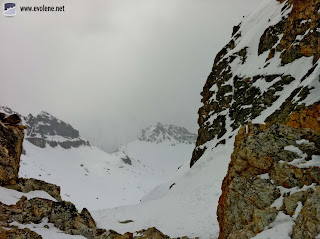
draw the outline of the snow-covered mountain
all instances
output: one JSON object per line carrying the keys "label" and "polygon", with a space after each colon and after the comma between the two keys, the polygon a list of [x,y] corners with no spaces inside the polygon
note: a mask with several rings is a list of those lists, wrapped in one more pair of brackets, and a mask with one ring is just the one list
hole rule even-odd
{"label": "snow-covered mountain", "polygon": [[[27,126],[24,144],[25,155],[21,156],[20,177],[35,178],[59,185],[62,191],[61,195],[63,199],[73,201],[78,208],[98,209],[109,208],[124,205],[138,203],[143,196],[155,187],[171,178],[179,167],[189,160],[195,141],[195,136],[182,127],[157,123],[143,130],[140,138],[117,149],[115,153],[109,154],[94,146],[81,138],[78,131],[72,128],[72,126],[45,112],[35,116],[30,115],[26,117],[21,116],[23,123]],[[1,107],[1,111],[11,114],[16,112],[7,107]],[[161,128],[161,140],[158,136]],[[150,142],[150,138],[158,139]]]}
{"label": "snow-covered mountain", "polygon": [[155,143],[161,143],[165,141],[169,141],[173,144],[177,144],[181,143],[188,144],[194,144],[198,135],[191,133],[186,129],[183,127],[181,127],[173,125],[164,125],[160,123],[157,123],[152,125],[147,128],[142,130],[142,134],[139,140],[144,141]]}
{"label": "snow-covered mountain", "polygon": [[25,134],[25,139],[34,145],[41,148],[50,147],[54,148],[58,146],[58,145],[65,149],[76,148],[82,146],[90,146],[89,142],[82,139],[79,134],[79,131],[75,130],[71,125],[64,122],[58,119],[47,112],[43,111],[35,116],[31,114],[27,116],[23,116],[17,112],[14,111],[8,107],[4,106],[0,106],[0,112],[3,112],[7,114],[16,114],[20,116],[23,125],[27,126]]}

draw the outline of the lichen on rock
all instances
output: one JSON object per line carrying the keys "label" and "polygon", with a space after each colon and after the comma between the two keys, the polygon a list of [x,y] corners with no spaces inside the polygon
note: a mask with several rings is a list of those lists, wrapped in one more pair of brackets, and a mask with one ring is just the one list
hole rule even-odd
{"label": "lichen on rock", "polygon": [[[320,176],[320,168],[317,164],[304,167],[303,163],[308,163],[316,157],[320,157],[320,129],[308,123],[318,119],[319,109],[317,105],[313,105],[290,115],[287,124],[272,124],[264,125],[254,124],[242,127],[239,131],[234,144],[234,151],[232,155],[227,174],[222,185],[222,194],[220,198],[217,212],[220,229],[219,238],[250,238],[261,232],[273,222],[280,211],[292,217],[295,222],[291,238],[313,238],[320,233],[319,221],[320,213],[318,204]],[[300,119],[300,124],[293,127],[291,121]],[[301,212],[296,212],[299,202],[302,206]],[[293,163],[298,159],[302,162],[298,165]]]}

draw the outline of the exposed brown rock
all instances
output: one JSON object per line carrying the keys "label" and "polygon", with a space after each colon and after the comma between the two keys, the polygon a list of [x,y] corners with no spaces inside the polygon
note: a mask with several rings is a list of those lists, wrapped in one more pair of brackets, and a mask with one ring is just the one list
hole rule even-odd
{"label": "exposed brown rock", "polygon": [[[317,30],[320,20],[320,16],[318,12],[320,8],[320,1],[318,0],[309,1],[305,0],[291,0],[286,3],[286,10],[292,6],[292,10],[290,13],[288,18],[284,19],[280,22],[283,27],[278,31],[274,31],[278,26],[272,26],[267,29],[261,39],[260,46],[266,49],[259,48],[260,52],[261,53],[266,50],[281,52],[282,63],[285,64],[289,63],[303,56],[309,57],[314,56],[313,63],[317,62],[320,56],[320,44],[319,33]],[[282,32],[283,36],[280,42],[277,46],[278,40],[275,41],[271,39],[278,39],[278,37]],[[301,41],[295,39],[298,35],[305,36]],[[283,0],[279,2],[284,2]]]}
{"label": "exposed brown rock", "polygon": [[293,230],[292,239],[312,239],[317,237],[320,233],[320,187],[317,187],[315,192],[308,198],[304,204],[295,223]]}
{"label": "exposed brown rock", "polygon": [[[313,120],[319,118],[319,105],[312,105],[290,115],[286,125],[277,124],[261,125],[251,125],[241,128],[236,138],[232,155],[227,174],[222,185],[222,194],[220,198],[217,212],[220,229],[219,238],[250,238],[262,231],[274,221],[280,211],[293,217],[299,201],[303,206],[294,227],[292,238],[313,238],[320,233],[320,225],[319,221],[320,215],[319,200],[320,190],[315,191],[311,188],[307,190],[281,195],[285,198],[280,209],[271,206],[275,200],[281,196],[279,187],[290,188],[308,186],[312,184],[320,186],[320,168],[315,166],[300,168],[290,164],[295,159],[301,157],[295,153],[285,149],[286,146],[294,146],[307,156],[306,161],[311,160],[313,155],[320,155],[320,129],[316,127]],[[260,175],[268,174],[267,178],[260,178]],[[292,126],[292,122],[299,122],[299,125]],[[298,144],[302,140],[308,143]]]}
{"label": "exposed brown rock", "polygon": [[18,116],[20,115],[14,114],[11,115],[4,119],[6,123],[13,125],[19,124],[21,121],[20,117]]}
{"label": "exposed brown rock", "polygon": [[18,182],[16,184],[4,186],[7,188],[16,190],[25,193],[36,190],[41,190],[46,192],[54,198],[59,201],[62,201],[60,194],[60,187],[54,184],[48,183],[44,181],[32,178],[28,179],[23,178],[19,178]]}
{"label": "exposed brown rock", "polygon": [[149,238],[156,239],[170,239],[170,237],[166,235],[165,235],[161,232],[155,228],[153,227],[154,228],[150,228],[146,230],[137,231],[137,233],[140,235],[134,238],[149,239]]}
{"label": "exposed brown rock", "polygon": [[0,239],[42,239],[42,236],[41,236],[27,228],[21,229],[14,228],[6,229],[0,227]]}
{"label": "exposed brown rock", "polygon": [[18,174],[20,163],[20,158],[22,150],[22,144],[24,136],[23,129],[17,126],[11,125],[6,125],[0,122],[0,185],[11,184],[15,184],[18,180]]}
{"label": "exposed brown rock", "polygon": [[287,123],[287,125],[295,128],[307,128],[318,131],[320,130],[320,104],[315,104],[313,105],[308,107],[300,111],[296,111],[291,114],[289,119]]}

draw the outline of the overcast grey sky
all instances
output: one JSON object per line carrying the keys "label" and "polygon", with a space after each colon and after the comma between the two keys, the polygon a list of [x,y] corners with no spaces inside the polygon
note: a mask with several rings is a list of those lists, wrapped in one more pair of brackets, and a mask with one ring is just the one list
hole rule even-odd
{"label": "overcast grey sky", "polygon": [[65,5],[65,12],[61,13],[36,12],[25,13],[18,11],[15,17],[0,16],[1,43],[0,48],[1,54],[0,58],[1,70],[0,105],[6,105],[23,114],[36,113],[44,110],[72,124],[86,138],[109,150],[121,143],[125,143],[135,138],[142,128],[154,122],[171,123],[184,126],[193,132],[197,132],[197,113],[201,101],[200,93],[212,66],[215,55],[230,39],[233,25],[238,24],[243,16],[251,12],[263,0],[90,0],[54,0],[50,1],[36,0],[19,0],[18,6]]}

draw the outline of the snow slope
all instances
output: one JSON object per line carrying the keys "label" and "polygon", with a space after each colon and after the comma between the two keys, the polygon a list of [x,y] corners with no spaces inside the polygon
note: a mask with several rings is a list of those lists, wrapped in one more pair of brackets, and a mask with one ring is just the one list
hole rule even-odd
{"label": "snow slope", "polygon": [[[125,206],[103,210],[93,211],[92,214],[99,227],[111,228],[122,233],[129,231],[136,231],[144,228],[155,227],[171,237],[187,236],[191,238],[198,237],[208,239],[217,237],[219,231],[217,219],[215,214],[221,190],[220,189],[222,180],[226,173],[233,146],[233,138],[228,141],[226,145],[219,145],[212,154],[208,149],[204,155],[190,170],[188,161],[177,171],[176,176],[167,182],[157,187],[153,190],[137,205]],[[118,223],[127,220],[133,220],[133,222],[126,224]],[[213,147],[216,142],[212,142]],[[172,184],[174,185],[169,189]]]}

